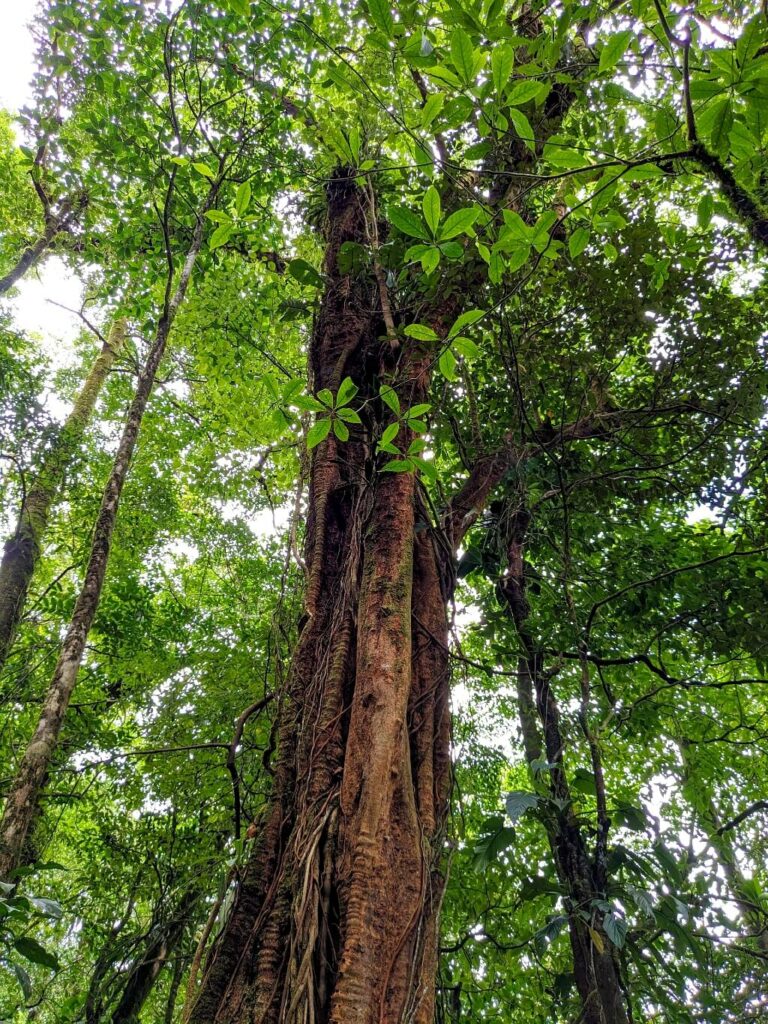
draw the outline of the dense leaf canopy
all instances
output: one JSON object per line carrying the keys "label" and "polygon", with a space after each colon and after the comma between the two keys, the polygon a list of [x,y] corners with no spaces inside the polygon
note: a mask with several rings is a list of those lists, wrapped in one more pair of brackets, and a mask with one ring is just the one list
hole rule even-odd
{"label": "dense leaf canopy", "polygon": [[[687,1024],[758,1021],[768,1015],[768,557],[766,460],[768,176],[768,12],[759,3],[458,0],[276,3],[265,0],[43,0],[33,18],[37,52],[32,105],[0,116],[0,433],[2,526],[12,541],[34,481],[56,479],[30,587],[0,678],[2,793],[8,792],[33,731],[84,579],[99,508],[137,380],[164,327],[169,335],[120,502],[106,576],[65,719],[16,871],[0,884],[0,1021],[172,1023],[186,1018],[206,949],[223,927],[272,792],[289,661],[307,617],[304,542],[311,509],[310,468],[332,441],[340,457],[386,405],[387,427],[368,439],[368,473],[413,475],[425,521],[445,548],[452,676],[452,795],[441,845],[448,880],[442,908],[436,1014],[445,1023],[584,1021],[573,921],[600,955],[611,953],[629,1020]],[[391,372],[318,387],[309,344],[339,283],[376,309]],[[59,260],[83,283],[79,338],[53,367],[49,342],[14,323],[14,294]],[[87,423],[74,437],[61,427],[115,321],[128,330]],[[579,903],[557,845],[578,831],[597,890]],[[332,248],[337,194],[353,181],[365,234]],[[425,394],[404,406],[394,369],[416,351],[430,368]]]}

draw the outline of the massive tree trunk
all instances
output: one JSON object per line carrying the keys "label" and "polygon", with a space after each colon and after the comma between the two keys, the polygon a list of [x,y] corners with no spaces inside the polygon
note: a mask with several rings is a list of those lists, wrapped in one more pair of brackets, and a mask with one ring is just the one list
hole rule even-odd
{"label": "massive tree trunk", "polygon": [[6,542],[0,566],[0,671],[5,663],[15,632],[22,617],[27,594],[40,552],[51,509],[58,497],[64,475],[93,412],[99,393],[108,373],[124,344],[126,333],[126,321],[116,320],[50,450],[46,453],[39,471],[24,498],[15,532]]}
{"label": "massive tree trunk", "polygon": [[[377,397],[379,379],[392,381],[404,410],[423,399],[427,383],[426,361],[417,352],[392,351],[378,307],[376,280],[340,274],[337,251],[345,241],[364,242],[369,200],[349,176],[342,172],[330,186],[325,270],[329,281],[309,354],[314,388],[335,391],[346,376],[352,377],[365,403],[364,422],[342,443],[332,434],[313,452],[306,557],[308,570],[306,614],[280,710],[279,751],[273,795],[229,919],[212,953],[190,1019],[198,1024],[293,1021],[375,1024],[408,1019],[428,1023],[433,1015],[438,910],[444,883],[440,872],[441,838],[449,790],[447,624],[439,555],[413,474],[382,472],[373,448],[390,412]],[[408,444],[403,425],[397,442]]]}
{"label": "massive tree trunk", "polygon": [[558,810],[546,818],[547,836],[560,883],[565,891],[574,974],[582,1009],[578,1020],[584,1024],[628,1024],[627,1006],[617,950],[610,941],[603,926],[603,914],[593,903],[606,900],[605,842],[607,837],[599,823],[595,853],[589,850],[582,826],[575,815],[564,760],[566,741],[561,729],[559,706],[544,666],[543,655],[530,630],[528,619],[530,610],[526,592],[524,549],[531,516],[517,495],[514,510],[509,517],[507,544],[507,568],[499,589],[517,629],[521,650],[518,660],[517,692],[519,717],[526,760],[530,766],[544,756],[548,764],[548,792]]}
{"label": "massive tree trunk", "polygon": [[88,635],[96,613],[105,577],[121,494],[137,442],[142,420],[175,316],[185,296],[202,240],[204,222],[201,214],[212,203],[219,186],[214,184],[198,219],[191,244],[174,292],[166,302],[128,413],[94,528],[89,559],[82,585],[35,731],[17,767],[15,776],[8,792],[0,826],[0,878],[6,878],[19,866],[25,842],[36,815],[42,787],[56,749],[68,706],[75,687]]}
{"label": "massive tree trunk", "polygon": [[[311,467],[306,555],[308,570],[305,623],[297,645],[279,715],[279,750],[273,794],[228,921],[212,950],[198,997],[187,1018],[195,1024],[394,1024],[405,1020],[426,1024],[433,1021],[439,911],[444,885],[441,869],[442,840],[450,786],[447,605],[453,590],[453,555],[465,531],[504,472],[502,456],[472,475],[441,525],[431,521],[412,472],[384,472],[375,445],[392,416],[378,396],[380,382],[395,388],[402,411],[425,400],[434,351],[397,347],[392,303],[375,252],[380,234],[372,190],[356,187],[353,173],[340,172],[329,185],[325,259],[326,291],[311,343],[310,362],[314,391],[335,390],[348,375],[361,391],[363,425],[341,444],[332,432],[314,453]],[[468,298],[487,283],[486,266],[469,258],[433,299],[425,296],[418,318],[443,339]],[[339,248],[348,241],[372,248],[372,274],[342,274],[338,264]],[[547,103],[538,127],[543,140],[557,128],[574,97],[567,87],[559,88],[554,104]],[[530,162],[526,146],[516,137],[502,163]],[[452,210],[464,199],[446,176],[442,208]],[[521,191],[510,188],[494,200],[513,208]],[[402,421],[396,444],[404,452],[412,439]],[[526,31],[538,32],[535,18]]]}

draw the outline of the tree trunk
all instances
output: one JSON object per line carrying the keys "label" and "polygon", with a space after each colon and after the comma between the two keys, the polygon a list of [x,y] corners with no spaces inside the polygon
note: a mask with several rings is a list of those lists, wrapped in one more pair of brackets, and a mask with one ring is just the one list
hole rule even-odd
{"label": "tree trunk", "polygon": [[760,897],[758,887],[745,877],[739,866],[735,846],[730,831],[722,828],[722,823],[710,791],[700,773],[696,769],[696,750],[688,739],[680,738],[676,741],[682,757],[684,792],[698,814],[700,826],[704,831],[711,847],[718,859],[742,919],[755,934],[758,947],[762,952],[768,954],[768,908]]}
{"label": "tree trunk", "polygon": [[89,559],[83,582],[36,729],[19,763],[8,793],[0,827],[0,878],[7,878],[19,865],[23,847],[37,808],[43,783],[56,750],[67,708],[74,690],[88,635],[96,613],[105,577],[121,494],[136,445],[143,416],[174,319],[185,295],[201,243],[204,223],[202,213],[213,201],[219,185],[214,183],[197,222],[190,247],[173,295],[166,303],[129,410],[94,528]]}
{"label": "tree trunk", "polygon": [[5,662],[22,615],[28,591],[40,552],[51,509],[57,499],[68,464],[77,449],[94,409],[99,393],[108,373],[124,344],[126,333],[126,321],[118,319],[114,324],[81,389],[68,416],[51,448],[45,456],[39,471],[23,501],[15,532],[6,542],[0,566],[0,671]]}
{"label": "tree trunk", "polygon": [[[441,837],[449,790],[447,623],[439,550],[432,538],[413,474],[378,472],[372,444],[387,422],[388,408],[377,398],[378,380],[390,378],[404,408],[422,400],[427,383],[426,361],[414,350],[402,355],[398,368],[380,314],[375,281],[339,273],[338,250],[345,241],[365,242],[367,197],[344,172],[330,186],[325,270],[329,281],[309,352],[314,388],[335,391],[347,375],[359,386],[365,422],[342,444],[332,433],[313,453],[306,555],[308,574],[305,621],[294,655],[279,718],[279,751],[273,795],[230,916],[213,949],[190,1019],[196,1024],[307,1021],[352,1024],[383,1024],[407,1019],[427,1024],[433,1017],[438,910],[444,884],[440,871]],[[408,447],[407,430],[403,424],[397,443]]]}
{"label": "tree trunk", "polygon": [[515,510],[511,515],[507,545],[507,569],[499,588],[516,627],[522,651],[518,660],[517,692],[519,717],[526,760],[530,766],[544,754],[549,765],[549,795],[561,809],[547,817],[547,835],[559,880],[565,891],[575,979],[581,1005],[580,1024],[628,1024],[627,1008],[617,951],[602,926],[603,914],[592,904],[595,899],[606,900],[606,879],[598,856],[590,854],[582,828],[573,811],[570,789],[563,759],[565,741],[561,731],[559,706],[544,668],[542,656],[528,626],[529,606],[526,593],[524,548],[531,517],[516,495]]}
{"label": "tree trunk", "polygon": [[195,889],[186,893],[181,901],[175,914],[171,919],[158,925],[143,956],[133,964],[125,982],[121,996],[116,1007],[111,1016],[111,1024],[138,1024],[140,1014],[162,970],[179,944],[188,925],[199,894]]}
{"label": "tree trunk", "polygon": [[6,275],[0,278],[0,295],[7,293],[40,259],[51,247],[59,235],[70,230],[82,207],[82,202],[74,203],[70,199],[66,199],[62,202],[58,215],[48,210],[45,217],[45,225],[43,233],[33,244],[25,249],[17,262]]}

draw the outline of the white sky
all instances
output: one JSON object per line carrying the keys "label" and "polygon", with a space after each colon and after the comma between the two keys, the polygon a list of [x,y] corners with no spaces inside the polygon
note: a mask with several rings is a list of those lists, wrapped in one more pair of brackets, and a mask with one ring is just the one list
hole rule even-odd
{"label": "white sky", "polygon": [[[79,308],[82,294],[82,283],[68,272],[62,261],[54,257],[46,261],[43,271],[38,275],[30,272],[18,288],[18,295],[8,303],[13,311],[15,323],[22,331],[39,336],[46,353],[52,357],[54,369],[66,364],[72,349],[71,343],[80,328],[80,322],[77,317],[51,304],[51,300],[73,308]],[[37,0],[0,0],[0,106],[14,114],[31,99],[29,84],[33,71],[34,44],[27,25],[35,10]]]}

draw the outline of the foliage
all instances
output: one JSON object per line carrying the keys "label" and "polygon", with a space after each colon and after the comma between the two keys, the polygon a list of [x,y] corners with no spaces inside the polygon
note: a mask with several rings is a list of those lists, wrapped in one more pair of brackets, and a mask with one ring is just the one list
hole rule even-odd
{"label": "foliage", "polygon": [[[111,375],[53,516],[17,642],[2,677],[1,760],[5,785],[33,726],[79,586],[95,514],[135,377],[213,180],[221,183],[188,299],[179,313],[125,492],[106,586],[19,887],[2,884],[0,1018],[15,1021],[30,1006],[41,1023],[107,1020],[147,947],[184,910],[179,941],[142,1010],[144,1023],[180,1020],[183,987],[211,906],[220,928],[271,786],[275,714],[301,615],[308,467],[330,441],[355,444],[375,404],[389,419],[367,452],[378,473],[415,473],[436,531],[472,471],[505,457],[487,506],[466,509],[453,639],[455,788],[446,844],[451,862],[443,916],[437,1004],[440,1021],[572,1022],[581,1012],[568,929],[578,916],[597,952],[612,951],[633,1017],[675,1024],[756,1020],[765,1012],[764,960],[768,949],[766,715],[766,247],[768,243],[768,23],[758,3],[505,4],[492,2],[314,4],[311,10],[232,0],[175,5],[48,0],[35,19],[39,45],[34,106],[18,115],[24,146],[0,123],[0,260],[4,273],[42,231],[41,188],[53,204],[78,197],[80,216],[53,246],[86,283],[85,318],[103,332],[117,311],[130,319],[130,345]],[[63,374],[50,374],[38,339],[23,337],[5,312],[0,329],[2,520],[10,532],[25,484],[54,432],[44,399],[70,400],[96,345],[86,325]],[[328,281],[338,269],[348,282],[367,280],[394,365],[406,351],[427,351],[432,372],[427,401],[405,402],[385,376],[370,395],[348,374],[317,392],[306,355]],[[595,859],[604,839],[606,887],[576,908],[558,867],[553,838],[575,822]],[[518,679],[534,662],[555,697],[563,748],[530,757]],[[347,174],[365,197],[367,237],[331,253],[333,188]],[[237,716],[263,701],[233,744]],[[455,302],[443,323],[429,318],[437,302]]]}

